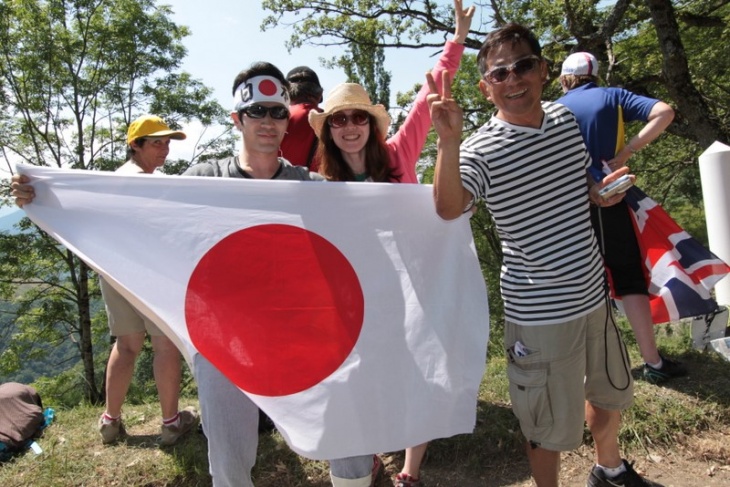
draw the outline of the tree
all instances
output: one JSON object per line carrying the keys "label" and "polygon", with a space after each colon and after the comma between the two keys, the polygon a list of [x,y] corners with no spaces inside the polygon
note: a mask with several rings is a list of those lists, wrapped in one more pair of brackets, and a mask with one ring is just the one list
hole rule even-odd
{"label": "tree", "polygon": [[353,82],[362,84],[368,93],[372,102],[383,104],[387,109],[390,105],[390,88],[391,74],[384,69],[385,55],[384,48],[378,45],[376,25],[372,24],[360,30],[356,34],[358,40],[348,46],[346,54],[337,58],[333,61],[324,63],[328,67],[341,67],[347,75],[347,82]]}
{"label": "tree", "polygon": [[[677,115],[667,134],[638,154],[632,161],[642,187],[669,210],[675,209],[679,223],[689,229],[696,228],[697,212],[691,210],[703,204],[696,157],[715,140],[730,143],[730,121],[728,117],[729,70],[724,41],[730,34],[730,9],[728,0],[618,0],[610,3],[600,0],[566,0],[558,3],[541,0],[492,0],[482,3],[476,2],[478,9],[465,47],[477,51],[489,31],[508,22],[517,22],[530,26],[540,39],[551,70],[543,98],[550,100],[562,95],[557,79],[562,61],[569,53],[584,50],[594,53],[600,60],[603,80],[607,85],[622,86],[635,92],[667,101],[675,108]],[[271,12],[262,27],[286,25],[293,29],[288,48],[340,46],[367,45],[367,49],[388,48],[416,49],[440,47],[453,30],[452,1],[414,0],[263,0],[263,8]],[[493,109],[476,87],[480,78],[473,54],[465,54],[451,90],[465,111],[465,136],[487,121]],[[496,303],[500,255],[495,229],[487,215],[480,211],[471,220],[481,264],[489,285],[492,314],[499,321],[501,307]],[[432,135],[422,154],[423,180],[429,183],[435,152],[435,139]],[[419,86],[400,96],[391,111],[397,113],[396,125],[403,120]],[[370,33],[365,41],[357,34],[362,31]],[[341,65],[348,63],[346,54],[340,61]]]}
{"label": "tree", "polygon": [[[467,48],[478,49],[487,33],[496,27],[512,21],[529,25],[541,39],[545,56],[551,64],[550,81],[546,87],[545,99],[556,99],[561,93],[556,81],[562,61],[571,51],[584,50],[592,51],[602,63],[602,77],[607,85],[622,86],[633,91],[665,100],[675,108],[677,115],[666,136],[638,158],[634,165],[641,170],[641,182],[648,193],[660,195],[667,205],[701,204],[698,170],[691,162],[715,140],[730,144],[730,123],[727,118],[730,80],[729,60],[724,54],[724,41],[730,34],[730,6],[728,0],[619,0],[612,2],[597,0],[567,0],[563,2],[547,2],[543,0],[493,0],[481,4],[472,26],[472,34],[465,44]],[[452,5],[450,1],[410,0],[378,1],[373,0],[263,0],[263,8],[272,12],[262,26],[289,25],[294,31],[287,45],[293,49],[306,45],[320,47],[358,44],[360,40],[356,34],[362,29],[378,30],[369,39],[377,39],[378,47],[411,49],[440,46],[453,29]],[[475,73],[470,83],[477,84],[479,74]]]}
{"label": "tree", "polygon": [[[125,133],[130,120],[145,112],[155,112],[177,128],[182,121],[198,120],[204,125],[225,120],[226,114],[222,107],[210,100],[211,91],[185,73],[177,72],[186,51],[181,42],[189,30],[172,22],[170,7],[157,5],[154,0],[5,0],[0,6],[0,102],[5,108],[0,116],[0,147],[8,165],[13,160],[36,165],[82,169],[113,169],[123,162],[126,150]],[[94,300],[100,295],[93,274],[84,262],[25,220],[22,233],[2,236],[0,243],[5,258],[0,270],[1,298],[17,302],[16,334],[2,352],[0,364],[11,368],[14,356],[32,349],[34,341],[75,340],[84,368],[84,396],[88,401],[98,402],[103,399],[94,365]],[[226,151],[225,142],[213,141],[212,148]]]}

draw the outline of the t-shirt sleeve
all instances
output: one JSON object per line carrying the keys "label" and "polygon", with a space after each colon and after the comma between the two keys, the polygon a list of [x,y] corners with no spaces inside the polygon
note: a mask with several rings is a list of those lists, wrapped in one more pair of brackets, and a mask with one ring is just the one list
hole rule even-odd
{"label": "t-shirt sleeve", "polygon": [[653,107],[660,100],[639,95],[623,89],[615,89],[619,94],[619,103],[622,109],[624,121],[627,122],[637,121],[646,122]]}
{"label": "t-shirt sleeve", "polygon": [[463,187],[472,194],[472,199],[464,210],[466,211],[472,207],[478,200],[485,200],[488,186],[485,171],[480,169],[483,165],[482,160],[483,158],[481,154],[473,149],[470,142],[472,138],[469,138],[462,143],[460,154],[460,171]]}
{"label": "t-shirt sleeve", "polygon": [[214,167],[208,163],[198,163],[188,168],[183,174],[183,176],[197,176],[214,177],[216,172]]}

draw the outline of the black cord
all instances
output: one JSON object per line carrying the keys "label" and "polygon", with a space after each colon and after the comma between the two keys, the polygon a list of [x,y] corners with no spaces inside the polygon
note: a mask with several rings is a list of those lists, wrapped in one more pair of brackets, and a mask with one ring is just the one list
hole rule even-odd
{"label": "black cord", "polygon": [[[626,390],[632,384],[630,379],[631,373],[628,364],[630,363],[627,350],[621,336],[620,331],[616,323],[612,312],[611,305],[610,292],[607,273],[604,266],[604,294],[606,306],[606,316],[604,324],[604,362],[606,377],[613,388],[620,391]],[[617,387],[610,375],[608,364],[608,345],[609,319],[613,327],[623,361],[627,384],[623,387]],[[601,255],[604,255],[605,244],[602,220],[601,210],[600,206],[597,210],[600,234],[599,246],[601,251]]]}
{"label": "black cord", "polygon": [[[611,311],[610,299],[607,288],[605,294],[606,308],[606,317],[604,327],[604,358],[606,375],[612,387],[617,390],[622,391],[628,389],[631,384],[631,373],[628,364],[629,364],[628,353],[615,320]],[[626,378],[626,385],[618,388],[611,377],[608,365],[608,345],[609,319],[613,327],[613,328],[624,366],[624,370]]]}

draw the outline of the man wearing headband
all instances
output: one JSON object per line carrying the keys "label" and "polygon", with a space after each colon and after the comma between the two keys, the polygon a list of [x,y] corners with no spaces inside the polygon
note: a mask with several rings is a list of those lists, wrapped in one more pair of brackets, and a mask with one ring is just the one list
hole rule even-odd
{"label": "man wearing headband", "polygon": [[[231,116],[236,129],[242,133],[242,143],[238,155],[223,160],[201,163],[188,169],[184,174],[188,176],[230,177],[238,178],[308,181],[322,181],[323,177],[301,166],[295,166],[279,156],[280,145],[287,129],[289,114],[289,84],[279,69],[269,63],[259,62],[238,74],[233,85],[233,109]],[[194,372],[198,387],[204,430],[208,440],[210,471],[214,487],[252,486],[251,472],[256,459],[259,413],[256,405],[206,359],[199,354],[194,357]],[[373,454],[330,461],[333,486],[370,486],[374,459]]]}
{"label": "man wearing headband", "polygon": [[278,157],[280,146],[288,125],[290,99],[289,94],[289,84],[278,69],[269,63],[261,62],[242,72],[235,78],[233,89],[233,109],[231,115],[235,128],[242,133],[242,143],[238,155],[226,159],[198,164],[189,168],[183,175],[231,177],[254,179],[321,180],[318,176],[312,176],[306,167],[293,167],[288,161]]}

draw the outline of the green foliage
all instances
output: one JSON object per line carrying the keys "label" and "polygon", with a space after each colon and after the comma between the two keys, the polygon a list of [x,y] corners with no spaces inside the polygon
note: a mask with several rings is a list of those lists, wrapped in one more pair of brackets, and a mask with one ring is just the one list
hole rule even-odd
{"label": "green foliage", "polygon": [[[39,442],[46,454],[37,456],[26,454],[0,468],[0,485],[15,487],[23,485],[167,485],[194,487],[211,484],[207,469],[207,450],[204,435],[193,433],[174,448],[158,448],[155,443],[159,430],[159,405],[154,397],[143,403],[125,405],[124,416],[129,438],[112,447],[101,447],[95,426],[101,409],[82,404],[71,408],[57,399],[74,388],[69,374],[57,379],[44,379],[33,384],[39,391],[45,405],[56,408],[56,420]],[[691,375],[658,387],[636,379],[634,405],[623,413],[619,440],[622,453],[628,458],[642,459],[647,455],[696,460],[702,472],[714,464],[725,465],[727,461],[726,433],[730,425],[730,364],[715,353],[700,353],[689,349],[687,324],[656,328],[657,339],[661,349],[681,358],[689,367]],[[529,482],[524,450],[524,440],[510,405],[504,351],[490,351],[476,406],[475,432],[430,442],[423,473],[431,485],[521,485]],[[328,462],[307,460],[291,451],[277,432],[260,435],[257,463],[253,475],[257,487],[330,485]],[[377,485],[384,487],[403,464],[402,452],[382,453],[388,473]],[[585,448],[562,456],[567,467],[576,468],[575,458],[587,455],[589,466],[592,456]],[[686,474],[685,470],[677,471],[673,460],[660,464],[665,480]],[[639,353],[635,343],[628,342],[632,362],[638,363]],[[633,338],[626,320],[618,319],[625,338]],[[195,404],[193,396],[182,395],[181,405]],[[701,479],[694,483],[680,482],[673,485],[703,485]],[[582,482],[588,467],[582,466],[579,475]],[[523,471],[523,477],[514,476],[515,469]],[[641,370],[637,367],[632,370],[635,379]],[[723,480],[719,469],[716,480]],[[592,439],[586,434],[588,446]]]}
{"label": "green foliage", "polygon": [[[36,165],[70,168],[113,170],[124,162],[126,150],[126,129],[131,120],[144,113],[153,112],[162,116],[173,126],[196,120],[204,125],[225,121],[227,112],[211,98],[211,90],[179,69],[186,52],[181,40],[189,34],[188,28],[173,23],[171,9],[152,0],[118,0],[114,2],[43,0],[10,0],[0,4],[0,59],[0,148],[5,157]],[[0,236],[0,250],[9,257],[0,264],[0,290],[3,299],[13,304],[14,320],[3,323],[12,339],[0,349],[0,370],[6,373],[18,368],[21,363],[45,355],[47,348],[67,341],[73,343],[84,363],[82,385],[86,399],[93,402],[101,400],[92,348],[102,326],[94,317],[93,302],[99,295],[94,275],[85,264],[30,223],[24,222],[20,233]],[[201,142],[191,160],[173,162],[169,171],[180,172],[195,159],[231,153],[230,133],[213,141]]]}
{"label": "green foliage", "polygon": [[[43,438],[39,442],[45,452],[41,455],[26,454],[2,466],[0,470],[0,483],[6,487],[35,486],[44,485],[55,486],[88,485],[111,486],[166,486],[195,487],[208,486],[212,483],[207,470],[207,448],[204,435],[193,432],[180,444],[170,448],[159,448],[156,444],[160,426],[159,405],[154,403],[132,407],[125,411],[125,426],[136,436],[115,446],[102,447],[96,426],[100,411],[98,407],[81,406],[71,409],[46,400],[42,395],[44,405],[56,408],[55,422],[45,431]],[[183,404],[195,404],[194,400],[183,398]]]}
{"label": "green foliage", "polygon": [[379,34],[377,23],[365,21],[357,29],[352,32],[353,41],[349,43],[345,54],[325,63],[326,67],[330,68],[341,67],[347,76],[347,82],[359,83],[366,89],[372,102],[376,104],[382,104],[388,109],[390,105],[390,88],[391,74],[384,69],[385,55],[384,48],[378,45]]}
{"label": "green foliage", "polygon": [[[641,94],[665,100],[675,108],[677,115],[667,134],[631,159],[630,164],[638,175],[642,189],[670,211],[688,204],[699,206],[702,200],[696,157],[714,140],[730,144],[730,126],[728,117],[730,73],[724,47],[730,36],[730,3],[697,0],[644,2],[584,0],[557,2],[542,0],[507,0],[478,5],[466,47],[477,50],[488,32],[507,22],[519,22],[530,26],[539,37],[551,68],[544,99],[557,99],[562,93],[556,81],[562,61],[571,51],[586,50],[595,53],[601,64],[601,76],[606,86],[621,86]],[[266,0],[261,5],[272,14],[261,25],[265,29],[274,25],[288,25],[294,30],[288,44],[291,49],[304,46],[348,46],[350,54],[358,49],[439,47],[453,29],[452,3],[448,1],[415,1],[395,0],[386,2],[347,0],[318,1],[290,0]],[[465,132],[470,133],[485,120],[491,110],[477,89],[479,75],[471,57],[466,54],[454,87],[455,97],[465,110]],[[423,153],[422,166],[432,163],[434,142],[431,138]],[[398,107],[407,107],[408,102],[398,97]],[[405,115],[399,111],[396,117],[401,121]],[[412,99],[409,93],[401,95]]]}
{"label": "green foliage", "polygon": [[41,377],[36,380],[33,385],[39,393],[45,404],[52,404],[56,407],[73,408],[88,403],[83,393],[84,389],[84,383],[83,372],[81,369],[81,364],[77,363],[72,369],[59,373],[52,377]]}
{"label": "green foliage", "polygon": [[[153,367],[154,354],[150,339],[148,337],[136,361],[133,379],[125,399],[125,404],[143,404],[158,401],[158,396]],[[197,395],[197,388],[189,368],[183,364],[181,382],[181,396],[193,397]]]}
{"label": "green foliage", "polygon": [[263,9],[272,12],[264,21],[262,28],[278,25],[288,25],[293,27],[293,33],[286,46],[290,48],[297,48],[307,44],[315,45],[348,44],[358,39],[359,31],[370,28],[383,35],[389,44],[398,44],[402,41],[411,40],[417,45],[421,44],[423,36],[434,28],[423,23],[426,18],[418,9],[422,8],[441,15],[446,18],[453,17],[450,7],[440,6],[434,1],[417,2],[411,7],[410,2],[394,1],[354,0],[315,1],[305,0],[263,0],[262,5]]}

